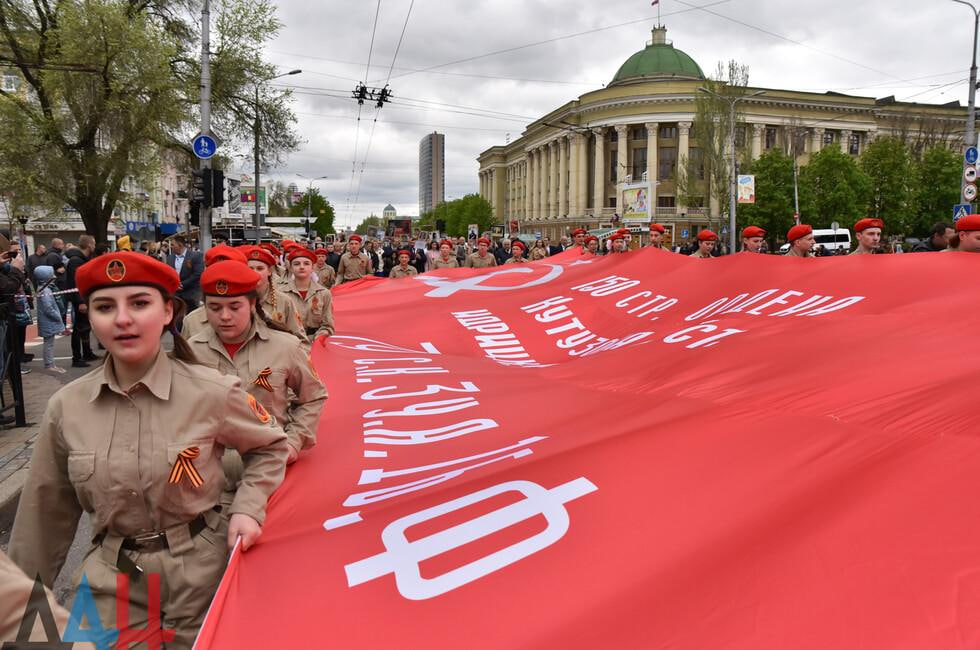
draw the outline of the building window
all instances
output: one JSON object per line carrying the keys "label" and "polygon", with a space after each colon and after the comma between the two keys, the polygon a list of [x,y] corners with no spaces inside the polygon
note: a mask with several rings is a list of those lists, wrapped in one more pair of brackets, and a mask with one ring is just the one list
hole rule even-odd
{"label": "building window", "polygon": [[766,127],[765,132],[765,149],[768,150],[772,149],[776,146],[777,136],[777,129],[774,127]]}
{"label": "building window", "polygon": [[677,127],[669,126],[661,126],[659,132],[659,138],[664,139],[677,139]]}
{"label": "building window", "polygon": [[618,131],[614,128],[610,129],[609,130],[609,141],[614,143],[619,141],[618,140]]}
{"label": "building window", "polygon": [[658,196],[657,201],[657,207],[662,208],[675,208],[675,196]]}
{"label": "building window", "polygon": [[829,131],[824,133],[823,138],[823,145],[828,146],[833,144],[835,140],[834,133]]}
{"label": "building window", "polygon": [[705,204],[704,197],[690,197],[688,207],[693,208],[699,209],[703,209]]}
{"label": "building window", "polygon": [[735,137],[736,135],[736,146],[740,148],[746,146],[746,128],[744,125],[736,126]]}
{"label": "building window", "polygon": [[609,164],[609,174],[610,182],[614,183],[618,183],[618,155],[612,155]]}
{"label": "building window", "polygon": [[647,171],[647,148],[638,148],[633,150],[632,173],[634,181],[641,179],[643,174]]}
{"label": "building window", "polygon": [[695,173],[697,180],[704,181],[706,176],[705,172],[704,157],[702,151],[698,148],[691,148],[689,151],[691,166]]}
{"label": "building window", "polygon": [[647,130],[645,126],[638,126],[631,129],[631,139],[638,141],[645,141],[647,138]]}
{"label": "building window", "polygon": [[658,180],[670,180],[675,171],[677,160],[677,149],[674,147],[664,147],[659,149],[658,162]]}
{"label": "building window", "polygon": [[860,151],[860,138],[859,134],[851,134],[849,142],[849,153],[852,155],[858,155]]}
{"label": "building window", "polygon": [[12,92],[16,91],[17,87],[17,80],[16,76],[8,74],[4,74],[2,81],[2,87],[3,91],[8,92]]}

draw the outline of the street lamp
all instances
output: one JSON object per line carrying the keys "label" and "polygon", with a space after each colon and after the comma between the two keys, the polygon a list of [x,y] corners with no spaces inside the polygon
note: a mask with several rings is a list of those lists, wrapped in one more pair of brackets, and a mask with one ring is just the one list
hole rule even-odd
{"label": "street lamp", "polygon": [[254,172],[255,180],[254,184],[255,194],[255,214],[256,240],[260,238],[260,230],[263,225],[261,214],[260,191],[260,129],[261,123],[259,105],[259,83],[265,81],[271,81],[281,77],[299,74],[303,71],[296,69],[291,71],[263,79],[255,83],[254,90],[255,97],[254,101],[255,117],[253,124],[254,140]]}
{"label": "street lamp", "polygon": [[311,193],[313,182],[317,180],[323,180],[329,178],[326,175],[314,178],[308,177],[302,174],[296,174],[301,178],[303,178],[309,181],[307,195],[307,207],[305,215],[305,220],[307,240],[311,240],[310,222],[312,217],[311,200]]}
{"label": "street lamp", "polygon": [[705,87],[699,87],[698,90],[729,103],[730,107],[731,166],[730,181],[729,248],[730,253],[734,253],[736,249],[736,221],[737,191],[736,164],[736,134],[735,129],[736,105],[739,101],[765,94],[766,91],[757,91],[748,95],[743,95],[731,98],[722,95]]}
{"label": "street lamp", "polygon": [[[977,60],[978,30],[980,26],[980,11],[972,4],[963,0],[951,0],[969,7],[974,14],[974,30],[973,47],[971,55],[970,82],[968,99],[969,103],[965,139],[965,147],[969,148],[977,145],[975,130],[975,103],[977,84]],[[965,199],[962,192],[966,184],[965,176],[961,176],[961,199]]]}

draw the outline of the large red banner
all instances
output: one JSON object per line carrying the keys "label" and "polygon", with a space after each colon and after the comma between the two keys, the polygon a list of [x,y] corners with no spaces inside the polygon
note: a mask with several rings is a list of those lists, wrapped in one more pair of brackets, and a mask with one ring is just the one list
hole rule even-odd
{"label": "large red banner", "polygon": [[312,354],[330,394],[314,451],[301,455],[272,501],[260,544],[233,558],[197,646],[212,648],[515,648],[943,649],[980,647],[980,357],[979,256],[958,253],[802,259],[743,254],[703,261],[651,249],[590,259],[571,253],[532,264],[481,270],[446,270],[405,280],[367,280],[335,290],[337,334]]}

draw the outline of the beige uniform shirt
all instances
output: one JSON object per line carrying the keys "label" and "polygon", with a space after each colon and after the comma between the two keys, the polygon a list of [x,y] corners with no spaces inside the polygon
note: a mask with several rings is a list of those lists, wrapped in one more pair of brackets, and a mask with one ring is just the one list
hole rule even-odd
{"label": "beige uniform shirt", "polygon": [[339,263],[337,272],[338,284],[345,282],[356,280],[373,273],[373,266],[368,255],[361,251],[357,257],[353,256],[350,252],[346,252],[342,255]]}
{"label": "beige uniform shirt", "polygon": [[308,334],[312,340],[322,335],[331,336],[335,331],[332,307],[332,297],[330,290],[314,282],[311,282],[305,298],[300,293],[293,280],[281,287],[286,299],[292,302],[299,319],[306,331],[317,330],[312,334]]}
{"label": "beige uniform shirt", "polygon": [[504,264],[527,263],[530,261],[523,257],[519,258],[511,257],[504,262]]}
{"label": "beige uniform shirt", "polygon": [[336,272],[330,264],[326,264],[321,268],[314,267],[314,271],[318,282],[326,288],[329,289],[336,283]]}
{"label": "beige uniform shirt", "polygon": [[691,257],[703,259],[710,259],[712,255],[708,254],[704,254],[699,250],[689,255]]}
{"label": "beige uniform shirt", "polygon": [[451,256],[448,260],[444,259],[440,256],[433,259],[430,270],[434,270],[444,268],[459,268],[459,263],[455,256]]}
{"label": "beige uniform shirt", "polygon": [[[238,377],[227,377],[209,368],[172,359],[162,349],[147,374],[127,393],[118,385],[111,357],[99,368],[65,386],[49,400],[31,460],[30,472],[20,499],[9,548],[10,557],[28,575],[39,575],[50,586],[61,569],[83,510],[91,514],[92,533],[129,537],[185,524],[218,504],[226,483],[222,460],[225,447],[235,448],[244,456],[244,478],[228,512],[246,514],[263,523],[267,501],[284,477],[288,448],[284,431],[256,400],[244,392]],[[196,447],[199,455],[191,461],[204,483],[195,487],[187,473],[175,483],[168,480],[180,453]]]}
{"label": "beige uniform shirt", "polygon": [[482,257],[479,252],[474,252],[467,256],[465,263],[465,268],[484,268],[496,266],[496,258],[489,252]]}
{"label": "beige uniform shirt", "polygon": [[321,411],[327,394],[309,359],[307,349],[299,344],[292,335],[273,330],[260,320],[254,319],[254,323],[244,343],[232,359],[215,331],[209,327],[188,341],[199,360],[205,365],[219,371],[223,374],[236,376],[241,380],[243,388],[260,402],[276,419],[284,429],[290,446],[297,452],[314,446]]}
{"label": "beige uniform shirt", "polygon": [[[285,297],[281,290],[270,284],[270,288],[260,303],[266,316],[287,329],[305,344],[309,344],[310,342],[292,301]],[[209,324],[207,318],[206,308],[203,304],[185,316],[181,331],[182,337],[188,340],[205,329],[209,329]]]}
{"label": "beige uniform shirt", "polygon": [[390,278],[396,278],[409,277],[418,275],[417,269],[413,266],[409,265],[404,268],[400,265],[393,267],[389,275]]}
{"label": "beige uniform shirt", "polygon": [[872,251],[867,251],[863,250],[860,246],[858,248],[850,253],[850,255],[867,254],[874,254],[874,252]]}
{"label": "beige uniform shirt", "polygon": [[796,251],[798,250],[791,246],[787,252],[785,256],[794,257],[809,257],[809,254],[803,254]]}

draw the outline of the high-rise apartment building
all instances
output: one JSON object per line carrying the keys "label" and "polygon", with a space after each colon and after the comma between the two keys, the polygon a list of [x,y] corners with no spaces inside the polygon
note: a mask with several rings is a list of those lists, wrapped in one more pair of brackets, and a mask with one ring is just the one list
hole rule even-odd
{"label": "high-rise apartment building", "polygon": [[445,201],[445,138],[443,134],[434,132],[427,135],[421,140],[419,150],[419,211],[420,215],[430,211],[440,204]]}

